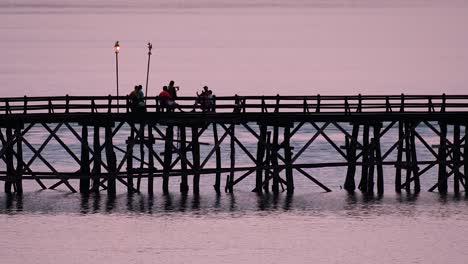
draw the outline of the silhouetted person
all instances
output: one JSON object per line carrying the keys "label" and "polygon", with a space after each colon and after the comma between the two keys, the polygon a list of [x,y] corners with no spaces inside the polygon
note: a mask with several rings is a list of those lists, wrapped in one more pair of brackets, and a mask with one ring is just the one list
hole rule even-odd
{"label": "silhouetted person", "polygon": [[202,91],[200,94],[197,92],[196,91],[197,98],[194,105],[194,109],[191,111],[193,112],[195,111],[195,107],[198,105],[199,105],[203,112],[210,111],[211,111],[213,100],[213,94],[211,90],[209,90],[207,86],[204,86]]}
{"label": "silhouetted person", "polygon": [[139,86],[137,84],[134,88],[134,89],[129,95],[129,102],[130,108],[132,112],[135,112],[138,104],[138,90]]}
{"label": "silhouetted person", "polygon": [[137,88],[137,101],[136,108],[137,112],[146,112],[146,107],[144,98],[144,94],[142,89],[143,89],[142,85],[138,85]]}
{"label": "silhouetted person", "polygon": [[174,101],[174,103],[177,98],[177,91],[179,90],[179,86],[174,86],[174,82],[175,81],[171,80],[168,86],[167,86],[169,94],[170,94],[173,101]]}
{"label": "silhouetted person", "polygon": [[168,87],[164,85],[163,89],[158,96],[159,98],[160,106],[168,111],[172,107],[173,103],[173,101],[172,97],[168,91]]}

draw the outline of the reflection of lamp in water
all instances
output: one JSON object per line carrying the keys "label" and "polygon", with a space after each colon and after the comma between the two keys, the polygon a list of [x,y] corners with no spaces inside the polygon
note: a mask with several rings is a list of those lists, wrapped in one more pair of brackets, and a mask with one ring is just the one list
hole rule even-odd
{"label": "reflection of lamp in water", "polygon": [[[118,65],[118,55],[120,51],[120,46],[119,41],[116,41],[114,47],[114,49],[116,57],[116,82],[117,94],[117,98],[119,95],[119,82]],[[117,112],[119,112],[119,99],[117,99],[117,103],[118,109],[117,107]]]}
{"label": "reflection of lamp in water", "polygon": [[148,85],[149,75],[150,61],[150,57],[152,54],[151,49],[152,51],[152,45],[149,41],[148,43],[148,58],[147,73],[146,84],[146,88],[145,95],[148,96]]}

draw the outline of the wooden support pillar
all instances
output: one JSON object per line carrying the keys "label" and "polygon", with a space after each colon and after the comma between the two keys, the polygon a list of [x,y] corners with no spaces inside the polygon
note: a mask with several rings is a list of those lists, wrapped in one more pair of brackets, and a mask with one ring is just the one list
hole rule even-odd
{"label": "wooden support pillar", "polygon": [[80,193],[84,193],[85,194],[89,193],[90,187],[90,171],[89,154],[88,133],[88,127],[85,125],[82,126],[81,145],[81,159],[80,164],[81,162],[80,175]]}
{"label": "wooden support pillar", "polygon": [[127,153],[126,159],[127,167],[127,189],[128,193],[132,193],[133,191],[133,152],[135,140],[135,132],[133,128],[131,127],[130,131],[130,135],[127,141],[126,151]]}
{"label": "wooden support pillar", "polygon": [[383,162],[381,153],[380,134],[382,123],[379,123],[374,126],[374,135],[375,149],[374,147],[375,153],[375,161],[377,169],[377,191],[380,195],[384,193],[384,188],[383,167]]}
{"label": "wooden support pillar", "polygon": [[[417,159],[417,153],[415,139],[415,132],[416,126],[415,124],[411,124],[410,135],[411,155],[413,178],[414,176],[414,189],[415,193],[419,193],[421,188],[420,186],[419,169]],[[407,185],[409,185],[409,182],[407,182]]]}
{"label": "wooden support pillar", "polygon": [[94,126],[93,145],[93,153],[94,151],[93,160],[93,178],[92,189],[90,189],[94,192],[98,192],[100,187],[101,162],[102,158],[101,159],[100,138],[100,130],[99,126]]}
{"label": "wooden support pillar", "polygon": [[5,150],[6,163],[7,175],[5,181],[4,189],[5,193],[11,193],[13,184],[15,178],[14,173],[15,175],[13,160],[14,155],[13,154],[13,144],[9,144],[12,140],[13,142],[12,128],[8,127],[6,129],[6,146],[6,152]]}
{"label": "wooden support pillar", "polygon": [[216,147],[217,145],[215,152],[216,166],[215,181],[214,188],[217,193],[220,193],[221,179],[221,153],[220,146],[218,146],[219,142],[218,132],[216,123],[213,123],[213,129],[214,143]]}
{"label": "wooden support pillar", "polygon": [[369,168],[369,155],[370,151],[369,146],[369,125],[364,123],[363,136],[362,162],[361,179],[359,185],[359,189],[363,192],[367,192],[367,184]]}
{"label": "wooden support pillar", "polygon": [[148,187],[148,194],[153,194],[154,186],[154,172],[155,170],[153,153],[155,153],[153,150],[154,138],[151,125],[148,125],[148,137],[149,141],[147,145],[149,150],[148,151],[148,165],[149,169],[148,184],[147,189]]}
{"label": "wooden support pillar", "polygon": [[460,181],[461,177],[460,172],[460,149],[461,145],[460,138],[460,125],[456,124],[455,123],[453,133],[454,139],[453,146],[453,160],[454,180],[454,191],[457,195],[458,194],[460,190]]}
{"label": "wooden support pillar", "polygon": [[108,195],[112,196],[116,194],[116,184],[117,164],[116,157],[113,146],[113,135],[111,126],[106,126],[105,129],[105,146],[107,163],[109,170],[108,178],[107,183],[108,183],[107,188]]}
{"label": "wooden support pillar", "polygon": [[163,181],[163,185],[162,187],[164,195],[169,193],[169,175],[171,168],[172,159],[173,147],[173,125],[168,125],[166,129],[165,142],[164,156]]}
{"label": "wooden support pillar", "polygon": [[399,127],[397,153],[396,169],[395,180],[395,190],[397,193],[401,193],[401,178],[402,160],[404,136],[404,129],[403,121],[399,121]]}
{"label": "wooden support pillar", "polygon": [[352,137],[349,144],[349,148],[347,148],[348,165],[346,177],[344,185],[344,189],[348,191],[349,192],[354,192],[356,186],[355,185],[355,178],[354,180],[356,169],[356,151],[358,139],[359,129],[359,125],[357,124],[353,124],[352,135],[351,134]]}
{"label": "wooden support pillar", "polygon": [[235,149],[235,124],[232,124],[231,128],[230,145],[230,169],[229,180],[228,189],[231,194],[233,191],[234,180],[235,174],[235,154],[236,156]]}
{"label": "wooden support pillar", "polygon": [[465,139],[463,155],[464,174],[464,185],[465,193],[468,194],[468,125],[465,125],[464,130],[465,135]]}
{"label": "wooden support pillar", "polygon": [[410,138],[410,127],[411,125],[409,121],[405,121],[404,125],[405,145],[404,149],[405,151],[405,161],[406,167],[405,165],[406,173],[406,184],[405,188],[408,193],[410,191],[411,183],[412,166],[413,166],[412,162],[411,157],[412,148]]}
{"label": "wooden support pillar", "polygon": [[290,140],[291,134],[290,127],[289,125],[284,128],[284,143],[283,148],[284,146],[285,171],[286,177],[287,193],[290,194],[294,192],[294,182],[293,175],[292,160],[291,162],[292,156],[292,149],[290,145]]}
{"label": "wooden support pillar", "polygon": [[186,128],[182,126],[180,128],[179,126],[180,134],[180,147],[179,152],[181,164],[181,175],[180,192],[185,194],[187,193],[189,189],[188,180],[187,165],[186,144]]}
{"label": "wooden support pillar", "polygon": [[17,139],[17,152],[16,150],[17,158],[17,162],[16,175],[15,182],[16,192],[20,194],[23,193],[23,189],[22,180],[24,167],[23,150],[22,146],[23,142],[22,137],[21,128],[19,125],[15,130],[15,135]]}
{"label": "wooden support pillar", "polygon": [[273,131],[272,147],[271,154],[271,163],[273,167],[273,183],[272,190],[275,194],[279,192],[279,176],[278,159],[277,155],[279,150],[279,138],[278,140],[279,134],[279,128],[278,126],[274,126]]}
{"label": "wooden support pillar", "polygon": [[199,142],[198,127],[192,127],[192,147],[193,167],[194,172],[193,181],[193,193],[195,194],[199,194],[200,171],[200,147]]}
{"label": "wooden support pillar", "polygon": [[371,194],[374,192],[374,180],[375,160],[375,143],[374,138],[371,138],[370,142],[369,153],[369,164],[368,171],[369,169],[368,176],[366,189],[366,193]]}
{"label": "wooden support pillar", "polygon": [[447,124],[443,122],[439,122],[440,128],[440,143],[438,151],[438,164],[439,162],[438,171],[438,189],[439,193],[444,194],[448,193],[447,192],[447,182],[446,161],[446,153],[447,153],[446,149],[447,143],[446,145],[447,129]]}
{"label": "wooden support pillar", "polygon": [[145,130],[145,126],[146,126],[144,122],[141,122],[140,125],[139,132],[139,136],[138,136],[140,143],[140,171],[138,175],[137,182],[137,191],[140,192],[140,188],[142,175],[142,172],[144,168],[145,160],[145,153],[144,148],[145,138],[144,134]]}
{"label": "wooden support pillar", "polygon": [[256,192],[261,193],[262,191],[264,164],[264,159],[266,150],[267,130],[267,126],[265,125],[260,125],[259,128],[260,128],[260,132],[259,139],[257,145],[256,167],[256,182],[254,192]]}
{"label": "wooden support pillar", "polygon": [[267,132],[266,143],[266,151],[265,156],[266,154],[264,166],[265,168],[265,179],[263,187],[263,190],[268,193],[269,191],[269,181],[271,173],[271,151],[272,153],[271,146],[271,132]]}

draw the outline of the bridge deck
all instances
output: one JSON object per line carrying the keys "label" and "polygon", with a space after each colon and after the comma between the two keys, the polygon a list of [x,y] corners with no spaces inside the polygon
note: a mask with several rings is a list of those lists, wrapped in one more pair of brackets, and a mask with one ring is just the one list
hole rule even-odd
{"label": "bridge deck", "polygon": [[[278,191],[281,186],[291,193],[294,189],[294,174],[304,176],[326,191],[332,190],[312,176],[312,168],[347,166],[345,189],[352,192],[356,187],[365,192],[373,192],[375,177],[378,192],[383,193],[383,166],[395,166],[395,189],[398,193],[403,189],[409,190],[412,183],[415,191],[420,191],[420,177],[435,167],[438,171],[438,180],[430,190],[438,189],[442,193],[447,192],[447,178],[454,176],[454,191],[459,193],[460,185],[468,192],[468,144],[466,144],[468,120],[468,95],[401,95],[312,96],[233,96],[199,100],[195,107],[196,97],[178,97],[176,106],[169,109],[162,107],[159,97],[147,97],[145,108],[132,109],[129,97],[101,96],[23,97],[0,98],[0,157],[4,162],[0,177],[5,183],[5,192],[22,191],[22,180],[35,180],[42,188],[46,188],[43,179],[58,180],[50,188],[65,184],[70,190],[75,191],[69,180],[79,179],[81,192],[96,191],[103,188],[114,194],[116,181],[122,183],[130,191],[140,191],[141,178],[147,178],[149,192],[153,192],[153,178],[163,178],[163,192],[168,192],[169,176],[181,177],[180,192],[187,192],[189,187],[187,176],[193,176],[193,191],[198,192],[199,177],[203,174],[215,174],[215,190],[220,191],[222,173],[230,173],[224,190],[231,191],[235,185],[250,175],[255,175],[255,191]],[[326,162],[305,162],[299,158],[321,136],[341,160]],[[55,166],[55,161],[47,159],[44,153],[53,138],[71,159],[77,162],[78,169],[70,171],[59,171]],[[212,129],[210,149],[201,160],[199,139],[208,129]],[[392,128],[398,130],[398,136],[384,153],[379,140]],[[309,140],[296,148],[291,146],[296,134],[303,133],[301,127],[307,124],[313,127],[307,131]],[[256,140],[256,152],[252,152],[238,135],[238,126]],[[79,140],[81,151],[72,150],[57,132],[64,128],[70,133],[65,137]],[[39,147],[30,143],[31,127],[40,128],[46,136]],[[434,148],[418,131],[422,125],[441,139]],[[230,160],[221,162],[221,148],[223,141],[229,141]],[[239,150],[252,161],[251,165],[236,165],[236,155]],[[344,146],[331,138],[328,132],[329,126],[343,136]],[[433,160],[420,160],[417,149],[423,149],[433,155]],[[33,165],[39,160],[45,164],[49,171],[39,171]],[[361,167],[361,179],[357,186],[354,179],[357,165]],[[156,151],[155,138],[164,142],[164,148]],[[215,159],[214,167],[209,167],[210,159]],[[88,129],[93,129],[93,137],[88,136]],[[447,126],[453,126],[449,136],[447,132]],[[406,171],[406,178],[402,180],[402,171]],[[116,151],[123,155],[120,160]],[[177,128],[177,139],[173,133]],[[137,186],[132,182],[137,178]]]}

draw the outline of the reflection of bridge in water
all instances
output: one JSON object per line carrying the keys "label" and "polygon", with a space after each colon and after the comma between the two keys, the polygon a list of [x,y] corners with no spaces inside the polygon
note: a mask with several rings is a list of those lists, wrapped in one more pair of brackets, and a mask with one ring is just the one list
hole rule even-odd
{"label": "reflection of bridge in water", "polygon": [[[117,183],[123,184],[131,192],[140,191],[142,179],[146,181],[148,192],[153,193],[155,178],[162,178],[163,193],[169,193],[169,181],[171,177],[180,177],[180,192],[189,192],[189,176],[192,176],[192,189],[195,194],[199,192],[200,175],[214,174],[214,188],[218,193],[223,188],[231,193],[235,185],[250,176],[255,178],[254,191],[294,192],[295,177],[304,176],[326,191],[332,191],[313,176],[313,168],[347,167],[344,189],[352,192],[357,188],[366,193],[373,193],[375,184],[378,193],[384,193],[383,166],[395,166],[395,189],[398,193],[403,189],[420,192],[420,177],[432,169],[438,169],[437,180],[430,189],[444,193],[448,191],[448,178],[453,176],[453,191],[458,194],[461,187],[468,191],[468,163],[468,146],[465,142],[468,122],[468,96],[430,95],[360,96],[238,96],[213,98],[209,111],[192,111],[195,97],[182,97],[178,99],[179,107],[174,111],[168,112],[161,107],[156,97],[147,98],[145,113],[131,113],[127,97],[25,97],[0,99],[0,138],[2,145],[0,156],[4,163],[0,177],[5,183],[5,192],[23,192],[22,180],[34,180],[43,189],[47,188],[43,180],[56,180],[49,188],[53,189],[63,184],[75,192],[70,180],[79,179],[79,191],[85,193],[105,189],[110,194],[115,194]],[[339,161],[316,162],[304,161],[304,154],[321,136],[339,156]],[[69,158],[76,163],[76,169],[65,171],[57,168],[55,160],[48,159],[48,145],[52,140],[56,141]],[[389,148],[383,152],[380,139],[395,127],[399,131]],[[290,145],[295,136],[305,133],[301,128],[310,127],[307,141],[296,149]],[[431,145],[418,131],[424,126],[440,139],[437,145]],[[245,142],[245,135],[239,136],[240,127],[256,140],[256,151],[250,151]],[[199,140],[209,132],[212,138],[205,156],[201,155],[200,146],[207,145]],[[32,128],[39,129],[48,135],[38,144],[31,142],[39,140],[36,133],[31,134]],[[227,146],[230,158],[228,164],[222,161],[221,146]],[[342,135],[343,145],[328,133],[332,127]],[[235,165],[240,154],[248,158],[252,165]],[[421,148],[430,153],[431,159],[417,158]],[[80,143],[80,149],[74,150],[67,141],[71,138]],[[362,167],[359,182],[355,183],[356,166]],[[38,170],[35,166],[40,161],[48,170]],[[230,174],[224,183],[221,179],[221,173]],[[448,126],[453,127],[453,132],[448,135]]]}

